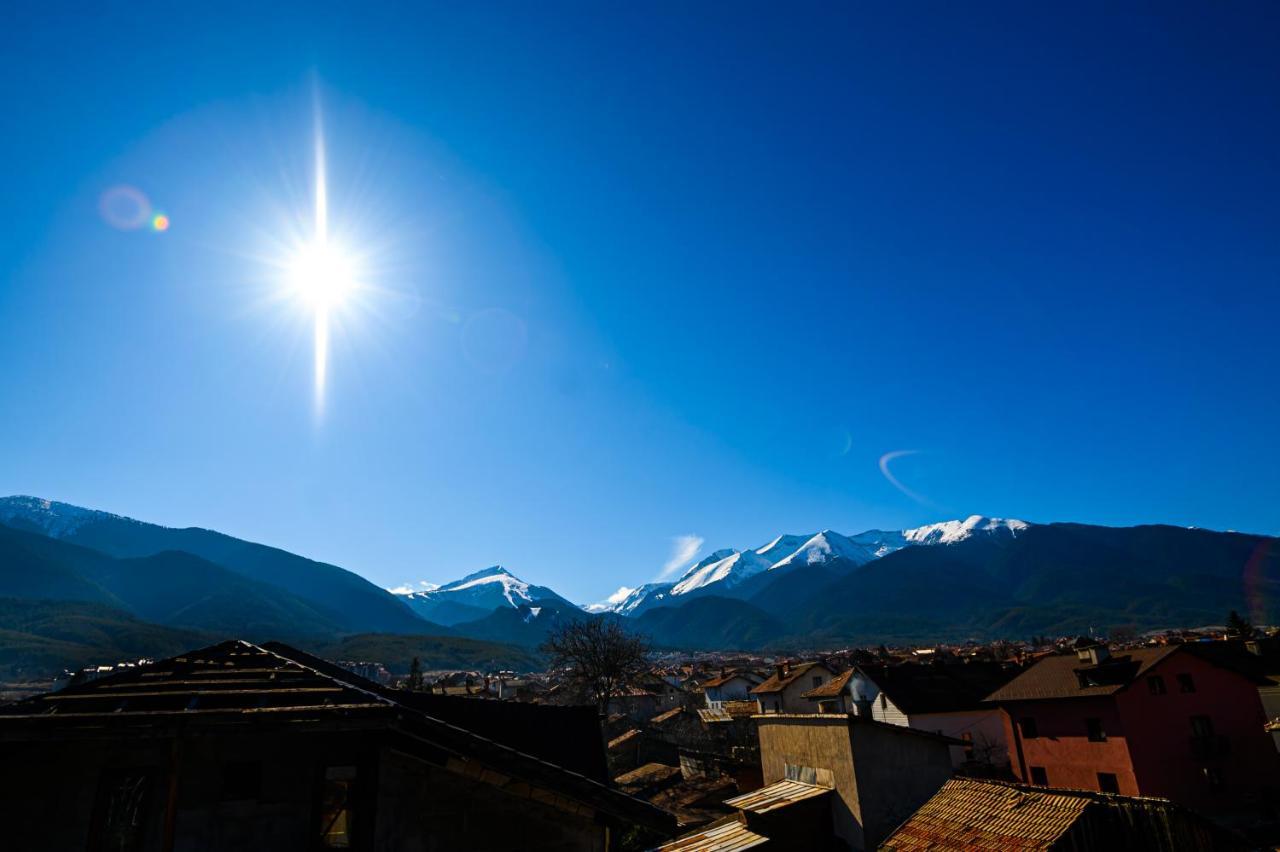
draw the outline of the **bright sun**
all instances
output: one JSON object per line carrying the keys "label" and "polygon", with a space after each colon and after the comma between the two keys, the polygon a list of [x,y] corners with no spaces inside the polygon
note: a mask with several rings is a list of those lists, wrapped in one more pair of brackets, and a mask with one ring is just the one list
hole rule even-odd
{"label": "bright sun", "polygon": [[358,271],[354,262],[345,252],[327,241],[318,241],[301,247],[290,263],[288,272],[290,284],[296,295],[303,299],[317,312],[327,311],[339,306],[358,289]]}

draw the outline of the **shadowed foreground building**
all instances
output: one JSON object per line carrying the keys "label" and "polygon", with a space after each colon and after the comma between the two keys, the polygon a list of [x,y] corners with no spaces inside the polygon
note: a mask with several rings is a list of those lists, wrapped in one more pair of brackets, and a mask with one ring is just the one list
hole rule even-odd
{"label": "shadowed foreground building", "polygon": [[79,850],[121,852],[269,849],[278,852],[326,849],[403,850],[606,850],[621,833],[638,830],[660,839],[675,829],[671,815],[609,787],[595,708],[551,708],[391,691],[289,647],[231,641],[0,709],[0,790],[7,850]]}
{"label": "shadowed foreground building", "polygon": [[950,849],[983,852],[1005,850],[1042,850],[1046,852],[1081,852],[1085,850],[1123,849],[1129,852],[1201,852],[1246,849],[1242,839],[1198,815],[1165,800],[1065,790],[1051,790],[987,780],[958,778],[951,780],[879,846],[886,852],[943,852]]}

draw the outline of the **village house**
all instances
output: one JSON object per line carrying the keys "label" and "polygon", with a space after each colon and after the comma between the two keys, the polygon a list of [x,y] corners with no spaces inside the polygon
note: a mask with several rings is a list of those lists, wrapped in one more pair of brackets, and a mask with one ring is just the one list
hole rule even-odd
{"label": "village house", "polygon": [[813,704],[803,697],[803,693],[821,686],[836,675],[828,667],[818,662],[791,663],[784,660],[776,665],[774,673],[767,679],[750,690],[750,695],[757,699],[760,713],[791,713],[802,714],[812,712]]}
{"label": "village house", "polygon": [[1280,759],[1264,727],[1266,720],[1259,695],[1259,679],[1225,663],[1220,654],[1210,661],[1193,644],[1127,649],[1112,656],[1105,646],[1093,645],[1074,654],[1047,656],[989,696],[1001,707],[1013,772],[1023,783],[1130,795],[1163,797],[1206,813],[1223,813],[1264,806],[1280,791]]}
{"label": "village house", "polygon": [[1122,849],[1128,852],[1225,852],[1247,848],[1241,838],[1198,815],[1167,800],[1038,788],[988,780],[952,778],[878,847],[884,852],[931,852],[1016,849],[1025,852],[1077,852],[1081,850]]}
{"label": "village house", "polygon": [[751,691],[765,679],[751,670],[727,670],[722,668],[719,674],[702,683],[705,699],[705,706],[709,709],[720,709],[725,701],[745,701],[751,699]]}
{"label": "village house", "polygon": [[595,708],[548,708],[542,706],[394,691],[286,646],[230,641],[0,708],[0,801],[5,804],[4,849],[98,849],[119,852],[269,849],[280,852],[338,849],[601,850],[621,831],[649,831],[656,842],[675,831],[671,815],[610,787]]}
{"label": "village house", "polygon": [[954,767],[997,769],[1008,764],[1008,760],[1003,720],[998,708],[985,702],[985,697],[1017,674],[1019,669],[1009,664],[982,661],[956,662],[940,660],[926,663],[906,663],[894,665],[858,665],[827,683],[804,694],[822,712],[854,712],[875,720],[953,737],[964,744],[951,748]]}

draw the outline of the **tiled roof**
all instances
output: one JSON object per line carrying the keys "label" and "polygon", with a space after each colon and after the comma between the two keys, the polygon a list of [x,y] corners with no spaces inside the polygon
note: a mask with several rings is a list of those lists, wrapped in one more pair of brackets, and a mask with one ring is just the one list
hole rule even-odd
{"label": "tiled roof", "polygon": [[761,814],[780,809],[801,801],[832,793],[831,788],[818,786],[790,780],[782,780],[752,792],[725,801],[724,805],[754,813]]}
{"label": "tiled roof", "polygon": [[811,669],[821,664],[815,662],[802,662],[790,666],[787,675],[779,677],[776,671],[765,681],[751,690],[751,694],[759,694],[780,692]]}
{"label": "tiled roof", "polygon": [[1178,652],[1183,646],[1172,646],[1132,649],[1112,657],[1097,665],[1084,664],[1074,655],[1056,655],[1043,658],[1021,674],[989,695],[988,700],[994,702],[1100,696],[1112,695],[1128,686],[1170,655]]}
{"label": "tiled roof", "polygon": [[762,847],[769,843],[768,839],[751,831],[740,822],[733,821],[690,834],[658,847],[656,852],[734,852]]}
{"label": "tiled roof", "polygon": [[967,850],[971,852],[986,850],[1047,850],[1074,824],[1091,802],[1089,798],[1050,791],[1033,791],[1014,786],[964,779],[951,779],[884,842],[879,849],[894,852],[923,852],[927,850]]}
{"label": "tiled roof", "polygon": [[802,698],[817,699],[834,698],[845,692],[854,670],[850,669],[838,675],[829,681],[802,694]]}

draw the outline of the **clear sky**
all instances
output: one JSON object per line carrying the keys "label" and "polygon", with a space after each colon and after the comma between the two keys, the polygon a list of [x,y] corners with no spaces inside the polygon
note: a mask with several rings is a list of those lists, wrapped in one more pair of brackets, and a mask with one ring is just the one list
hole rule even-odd
{"label": "clear sky", "polygon": [[[176,3],[56,12],[47,4],[7,5],[0,31],[0,493],[32,493],[168,524],[206,526],[344,565],[384,585],[447,580],[496,562],[581,602],[657,576],[681,541],[709,548],[758,546],[777,534],[911,525],[973,514],[1114,524],[1158,522],[1280,534],[1280,6],[1273,4],[937,4],[444,4],[252,4],[208,14]],[[335,309],[324,411],[313,399],[311,313],[280,295],[282,247],[310,214],[314,92],[323,108],[331,227],[361,259],[361,298]],[[170,227],[121,229],[122,185],[139,190]]]}

